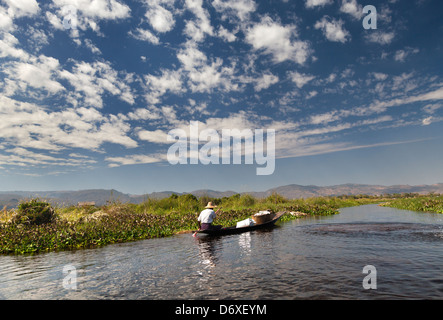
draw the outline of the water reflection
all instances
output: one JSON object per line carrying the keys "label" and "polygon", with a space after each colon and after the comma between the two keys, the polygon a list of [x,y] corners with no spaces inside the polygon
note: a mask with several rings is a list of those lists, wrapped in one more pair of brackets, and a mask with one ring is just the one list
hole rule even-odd
{"label": "water reflection", "polygon": [[198,247],[200,259],[200,264],[202,264],[205,268],[208,267],[215,267],[219,258],[216,255],[217,250],[216,249],[216,243],[219,242],[219,238],[203,237],[201,238],[196,238],[196,240]]}
{"label": "water reflection", "polygon": [[239,245],[242,253],[247,256],[250,255],[251,251],[251,234],[250,232],[246,232],[239,235],[238,240]]}

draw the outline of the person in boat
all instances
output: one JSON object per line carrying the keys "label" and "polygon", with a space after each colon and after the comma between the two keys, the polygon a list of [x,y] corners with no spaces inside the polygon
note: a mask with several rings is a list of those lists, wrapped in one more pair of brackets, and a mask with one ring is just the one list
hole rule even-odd
{"label": "person in boat", "polygon": [[213,205],[212,202],[208,202],[207,206],[205,208],[200,214],[198,218],[199,228],[199,230],[218,230],[222,228],[222,226],[218,225],[214,225],[212,224],[215,218],[216,218],[216,214],[221,210],[219,208],[215,213],[213,209],[217,207],[218,206]]}

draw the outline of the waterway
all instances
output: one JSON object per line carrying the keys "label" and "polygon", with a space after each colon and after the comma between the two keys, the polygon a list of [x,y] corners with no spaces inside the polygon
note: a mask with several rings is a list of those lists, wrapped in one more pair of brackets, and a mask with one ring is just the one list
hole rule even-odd
{"label": "waterway", "polygon": [[[326,217],[309,217],[278,224],[274,229],[213,238],[207,237],[195,238],[190,234],[111,245],[100,248],[48,253],[30,256],[0,256],[0,299],[242,299],[443,299],[443,214],[421,213],[371,205],[341,209],[340,214]],[[377,288],[364,289],[364,278],[372,276],[370,283]],[[374,266],[374,271],[363,273],[364,266]]]}

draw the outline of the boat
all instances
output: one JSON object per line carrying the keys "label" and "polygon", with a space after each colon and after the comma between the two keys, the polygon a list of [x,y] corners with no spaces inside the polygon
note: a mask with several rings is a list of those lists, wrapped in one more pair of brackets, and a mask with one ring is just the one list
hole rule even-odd
{"label": "boat", "polygon": [[194,231],[194,235],[197,234],[204,234],[214,236],[218,236],[241,233],[255,230],[269,228],[273,227],[278,220],[287,212],[285,211],[281,211],[283,212],[278,212],[273,219],[263,223],[259,224],[255,224],[251,226],[247,226],[239,228],[235,227],[225,227],[220,229],[206,230],[202,230]]}

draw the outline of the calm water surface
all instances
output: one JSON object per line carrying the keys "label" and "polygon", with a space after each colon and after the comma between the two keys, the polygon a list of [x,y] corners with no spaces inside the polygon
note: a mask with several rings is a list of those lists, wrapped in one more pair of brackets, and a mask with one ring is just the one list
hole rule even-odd
{"label": "calm water surface", "polygon": [[[284,223],[269,231],[258,231],[216,238],[194,238],[189,234],[160,239],[153,239],[107,246],[102,248],[26,256],[0,256],[0,299],[443,299],[443,215],[420,213],[368,205],[359,207],[342,209],[339,215],[328,217],[300,219]],[[362,271],[365,265],[374,265],[377,271],[377,290],[365,290],[361,284],[365,275]],[[67,265],[75,266],[77,273],[77,291],[63,288],[63,268]]]}

